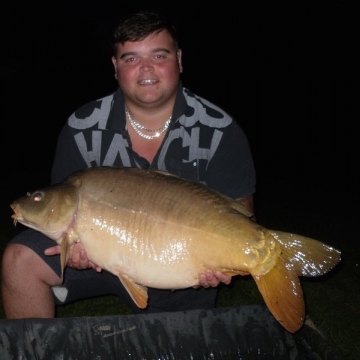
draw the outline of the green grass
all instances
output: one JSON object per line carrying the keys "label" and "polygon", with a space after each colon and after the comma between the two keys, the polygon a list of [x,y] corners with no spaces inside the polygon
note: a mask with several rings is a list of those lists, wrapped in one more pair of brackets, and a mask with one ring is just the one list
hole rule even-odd
{"label": "green grass", "polygon": [[[350,195],[339,194],[335,200],[326,194],[316,194],[316,197],[301,193],[285,193],[281,196],[277,193],[268,192],[260,193],[256,199],[257,216],[258,222],[269,228],[297,233],[318,239],[339,249],[342,253],[342,261],[335,269],[323,276],[316,278],[302,278],[302,282],[308,316],[328,342],[336,347],[345,359],[360,360],[360,327],[359,323],[360,315],[360,294],[359,267],[360,250],[357,227],[358,216],[348,208],[352,200]],[[131,310],[118,298],[114,296],[108,296],[100,298],[85,300],[65,306],[57,307],[57,317],[65,317],[94,316],[132,314]],[[222,286],[219,292],[218,301],[218,307],[227,307],[254,304],[264,304],[263,300],[253,280],[249,277],[235,277],[230,286]],[[1,225],[0,240],[1,253],[6,243],[17,231],[9,221]],[[0,307],[0,318],[5,318],[1,305]]]}

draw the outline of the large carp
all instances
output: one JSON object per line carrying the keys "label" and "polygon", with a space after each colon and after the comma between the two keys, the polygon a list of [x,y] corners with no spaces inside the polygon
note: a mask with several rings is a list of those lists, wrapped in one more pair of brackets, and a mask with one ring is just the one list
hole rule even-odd
{"label": "large carp", "polygon": [[77,241],[81,241],[91,261],[117,276],[139,308],[146,308],[148,299],[147,288],[176,289],[191,287],[198,284],[198,275],[208,269],[232,275],[252,275],[271,313],[290,332],[295,332],[302,326],[305,315],[305,306],[299,276],[318,276],[326,273],[340,261],[340,252],[332,247],[313,239],[290,233],[270,230],[250,220],[248,211],[236,201],[204,186],[163,172],[128,168],[99,167],[73,173],[63,182],[28,194],[12,203],[14,223],[19,222],[44,234],[61,245],[61,262],[63,271],[67,261],[67,246]]}

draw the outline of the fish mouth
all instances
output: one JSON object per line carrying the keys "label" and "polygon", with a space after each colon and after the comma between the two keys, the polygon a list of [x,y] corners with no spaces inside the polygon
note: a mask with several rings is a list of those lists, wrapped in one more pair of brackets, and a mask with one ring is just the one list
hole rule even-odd
{"label": "fish mouth", "polygon": [[11,209],[14,211],[14,214],[11,215],[11,218],[13,219],[13,223],[16,227],[17,222],[20,221],[20,222],[24,220],[21,214],[18,210],[16,205],[14,204],[10,204]]}

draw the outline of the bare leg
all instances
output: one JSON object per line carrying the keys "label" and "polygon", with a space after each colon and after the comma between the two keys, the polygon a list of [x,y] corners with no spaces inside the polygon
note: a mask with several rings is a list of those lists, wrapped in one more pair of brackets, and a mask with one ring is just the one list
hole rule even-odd
{"label": "bare leg", "polygon": [[5,250],[2,261],[2,278],[1,285],[3,305],[5,313],[6,319],[27,318],[33,317],[42,318],[51,318],[55,316],[55,306],[51,286],[57,285],[61,285],[61,280],[49,266],[33,251],[27,247],[19,244],[9,244]]}

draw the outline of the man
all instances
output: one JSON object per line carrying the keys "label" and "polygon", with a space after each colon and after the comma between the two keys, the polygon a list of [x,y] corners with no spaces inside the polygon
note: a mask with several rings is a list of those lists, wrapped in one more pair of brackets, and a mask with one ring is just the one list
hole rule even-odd
{"label": "man", "polygon": [[[114,55],[112,59],[119,88],[115,93],[85,105],[72,114],[63,128],[58,140],[52,171],[52,183],[57,183],[73,172],[87,167],[104,166],[122,166],[165,170],[187,179],[197,181],[239,200],[253,213],[252,195],[255,190],[255,172],[247,140],[242,130],[232,118],[221,109],[183,87],[179,77],[182,71],[182,52],[179,47],[175,28],[157,13],[140,12],[123,20],[114,32]],[[15,237],[5,249],[2,264],[2,295],[6,318],[51,317],[55,316],[55,304],[64,304],[77,300],[105,294],[118,294],[136,313],[172,311],[214,307],[219,282],[229,284],[231,278],[225,274],[208,272],[199,275],[199,287],[174,291],[149,289],[149,304],[146,310],[138,309],[122,286],[117,277],[101,269],[89,261],[81,243],[73,245],[63,287],[60,278],[59,246],[54,246],[53,241],[29,228]]]}

